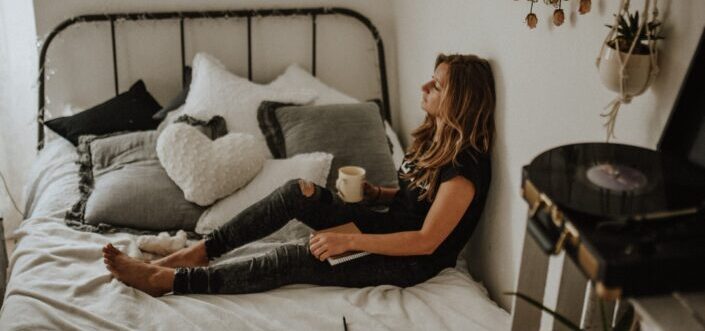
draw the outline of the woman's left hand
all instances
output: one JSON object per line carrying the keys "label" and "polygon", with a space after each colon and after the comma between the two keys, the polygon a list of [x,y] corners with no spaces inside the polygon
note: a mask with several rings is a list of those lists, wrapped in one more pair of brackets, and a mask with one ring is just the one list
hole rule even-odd
{"label": "woman's left hand", "polygon": [[311,236],[309,243],[310,247],[310,251],[312,255],[321,261],[325,261],[327,258],[344,253],[352,249],[349,247],[350,239],[348,234],[334,233],[318,233]]}

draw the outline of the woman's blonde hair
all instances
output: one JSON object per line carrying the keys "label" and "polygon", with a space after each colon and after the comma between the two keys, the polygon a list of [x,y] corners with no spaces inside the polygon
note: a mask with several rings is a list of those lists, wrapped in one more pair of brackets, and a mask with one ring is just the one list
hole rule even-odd
{"label": "woman's blonde hair", "polygon": [[411,133],[413,141],[407,152],[407,157],[415,166],[407,173],[401,175],[403,179],[414,179],[408,188],[418,187],[422,192],[419,196],[419,201],[425,199],[432,203],[439,185],[439,172],[441,167],[454,161],[461,151],[469,147],[480,153],[490,153],[494,135],[494,112],[496,100],[494,77],[489,62],[474,55],[463,55],[455,54],[449,55],[439,54],[434,68],[444,62],[449,67],[447,83],[442,87],[439,112],[435,116],[427,115],[423,123]]}

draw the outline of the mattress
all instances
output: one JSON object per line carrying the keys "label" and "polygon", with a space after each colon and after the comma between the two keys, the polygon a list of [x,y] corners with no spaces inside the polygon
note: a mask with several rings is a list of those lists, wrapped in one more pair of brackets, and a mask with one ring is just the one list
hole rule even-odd
{"label": "mattress", "polygon": [[[489,298],[484,287],[469,276],[461,260],[456,268],[447,268],[426,282],[405,289],[388,285],[360,288],[326,287],[299,284],[286,286],[263,293],[232,295],[171,295],[155,298],[125,285],[110,275],[102,263],[101,247],[109,242],[134,257],[143,257],[136,244],[136,236],[127,233],[105,234],[81,232],[68,227],[63,222],[64,213],[78,199],[76,154],[73,146],[62,139],[56,139],[45,147],[31,170],[31,179],[25,189],[27,218],[16,231],[17,245],[10,259],[9,279],[4,304],[0,313],[0,330],[75,329],[146,330],[202,330],[225,329],[250,330],[343,330],[343,315],[350,330],[509,330],[510,315]],[[236,249],[213,263],[222,263],[249,258],[287,242],[303,240],[310,230],[297,221],[293,221],[279,231],[261,240]]]}

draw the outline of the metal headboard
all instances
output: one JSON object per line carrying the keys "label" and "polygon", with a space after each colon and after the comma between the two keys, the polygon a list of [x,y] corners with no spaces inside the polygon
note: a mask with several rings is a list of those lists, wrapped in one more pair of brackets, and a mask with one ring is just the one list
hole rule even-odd
{"label": "metal headboard", "polygon": [[38,140],[37,149],[41,150],[44,145],[45,81],[45,62],[48,49],[53,39],[62,31],[75,23],[88,22],[110,22],[115,90],[116,96],[118,92],[118,73],[115,36],[115,21],[171,20],[178,19],[180,23],[180,44],[182,71],[182,85],[184,81],[183,73],[185,65],[184,26],[185,19],[212,19],[233,17],[238,18],[247,17],[248,78],[252,81],[252,30],[251,25],[252,17],[285,16],[310,16],[312,24],[312,59],[311,66],[312,74],[316,76],[316,18],[320,15],[343,15],[355,18],[369,29],[376,43],[380,75],[382,99],[382,111],[385,118],[391,122],[390,105],[383,43],[378,31],[368,18],[357,12],[346,8],[332,7],[327,8],[320,7],[316,8],[293,8],[271,9],[237,10],[206,11],[164,12],[126,13],[84,15],[71,18],[64,21],[52,30],[43,43],[39,59],[38,118]]}

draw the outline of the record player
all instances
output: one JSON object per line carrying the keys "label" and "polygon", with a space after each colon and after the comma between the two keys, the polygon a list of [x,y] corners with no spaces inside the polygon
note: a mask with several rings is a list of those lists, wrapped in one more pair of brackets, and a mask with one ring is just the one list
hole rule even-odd
{"label": "record player", "polygon": [[613,298],[705,289],[705,94],[701,90],[705,83],[705,33],[701,39],[665,129],[656,150],[611,143],[584,143],[556,147],[541,154],[523,168],[522,195],[529,205],[529,217],[527,231],[547,253],[557,254],[564,249],[589,279],[595,281],[599,296]]}

